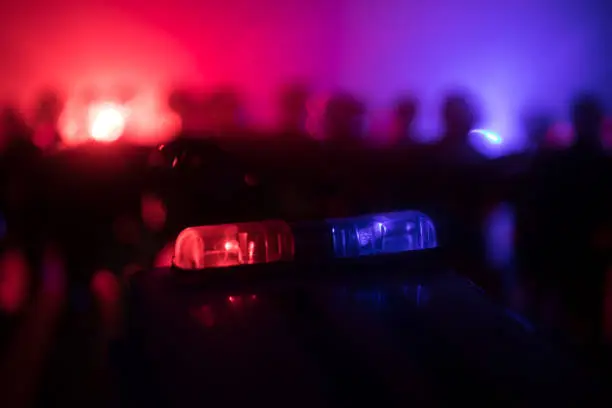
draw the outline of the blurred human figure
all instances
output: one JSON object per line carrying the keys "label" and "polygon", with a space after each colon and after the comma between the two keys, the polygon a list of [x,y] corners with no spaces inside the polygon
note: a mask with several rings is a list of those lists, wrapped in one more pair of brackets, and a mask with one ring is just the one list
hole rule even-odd
{"label": "blurred human figure", "polygon": [[24,152],[24,149],[31,151],[33,146],[31,142],[31,131],[24,119],[17,109],[11,106],[0,107],[0,153],[5,157],[12,154],[18,154]]}
{"label": "blurred human figure", "polygon": [[188,90],[181,88],[175,88],[170,93],[168,97],[168,105],[173,112],[180,118],[182,134],[190,134],[194,132],[196,119],[197,103],[194,96]]}
{"label": "blurred human figure", "polygon": [[[494,171],[499,175],[503,177],[509,177],[513,179],[525,177],[531,170],[535,166],[539,166],[541,162],[549,159],[556,154],[558,147],[550,139],[550,134],[553,124],[553,120],[547,113],[536,110],[532,110],[523,116],[523,129],[526,136],[525,148],[519,151],[511,152],[495,159],[494,162]],[[518,197],[523,193],[520,191],[524,186],[520,183],[515,183],[515,188],[506,191],[506,197],[503,198],[516,204]]]}
{"label": "blurred human figure", "polygon": [[206,105],[210,114],[211,126],[214,133],[226,135],[235,133],[244,130],[245,125],[244,120],[244,111],[241,99],[237,91],[231,88],[219,88],[211,95]]}
{"label": "blurred human figure", "polygon": [[33,121],[34,134],[33,139],[34,144],[40,149],[44,151],[52,151],[60,145],[61,141],[58,129],[58,124],[63,108],[63,101],[57,93],[50,91],[46,91],[40,95],[36,104]]}
{"label": "blurred human figure", "polygon": [[295,82],[284,85],[280,90],[278,97],[278,121],[274,139],[271,139],[266,151],[278,166],[287,170],[304,165],[315,160],[314,155],[320,146],[313,138],[312,129],[307,129],[309,118],[310,88],[303,83]]}
{"label": "blurred human figure", "polygon": [[308,87],[302,84],[291,84],[282,88],[279,98],[279,129],[281,134],[293,137],[302,136],[306,136],[307,104],[310,93]]}
{"label": "blurred human figure", "polygon": [[568,282],[567,297],[570,314],[580,320],[587,340],[601,341],[604,289],[606,266],[606,249],[598,246],[598,236],[609,234],[612,230],[612,205],[610,184],[611,180],[610,168],[603,146],[602,134],[604,119],[604,111],[602,103],[593,95],[583,95],[575,100],[572,111],[572,116],[575,132],[575,142],[569,152],[569,156],[566,160],[569,170],[568,203],[572,202],[572,225],[571,235],[566,243],[569,252],[570,246],[577,250],[566,265],[571,265],[572,269],[568,271],[578,282]]}
{"label": "blurred human figure", "polygon": [[515,217],[513,207],[508,203],[502,202],[491,210],[486,216],[484,224],[484,232],[486,236],[486,250],[487,262],[494,270],[499,272],[503,281],[503,288],[507,290],[512,288],[515,284],[513,275],[514,261],[514,239]]}
{"label": "blurred human figure", "polygon": [[163,229],[166,223],[167,211],[166,206],[161,198],[154,194],[144,194],[141,198],[141,217],[145,226],[151,231],[159,231]]}
{"label": "blurred human figure", "polygon": [[533,292],[531,272],[525,273],[530,269],[529,264],[532,256],[531,252],[538,247],[538,243],[534,241],[533,228],[533,209],[530,195],[533,193],[534,185],[531,181],[534,169],[546,168],[548,162],[558,155],[558,150],[552,149],[548,137],[553,122],[549,116],[538,112],[530,112],[523,118],[524,127],[527,138],[527,147],[524,152],[517,153],[501,159],[502,165],[506,168],[511,167],[520,169],[520,173],[514,173],[514,178],[518,180],[510,193],[510,199],[516,209],[515,214],[514,238],[512,242],[515,249],[515,267],[512,272],[514,277],[512,286],[505,289],[511,306],[521,313],[527,314],[531,305]]}
{"label": "blurred human figure", "polygon": [[605,266],[601,251],[595,241],[602,228],[610,228],[611,205],[609,184],[610,174],[601,141],[601,128],[603,117],[603,109],[598,99],[590,95],[582,95],[576,99],[572,106],[572,116],[575,133],[575,141],[572,147],[535,168],[531,177],[528,205],[531,209],[530,232],[532,246],[538,244],[528,255],[530,277],[534,279],[539,293],[538,299],[554,299],[548,302],[549,320],[566,328],[571,324],[582,339],[593,342],[600,339],[604,274]]}
{"label": "blurred human figure", "polygon": [[41,202],[42,192],[42,181],[43,177],[40,150],[32,143],[32,132],[16,109],[8,107],[0,111],[0,205],[5,217],[5,233],[11,239],[25,243],[26,250],[32,249],[36,244],[39,232],[41,219],[45,213],[42,209],[45,204]]}
{"label": "blurred human figure", "polygon": [[322,124],[323,136],[323,145],[326,152],[325,159],[315,164],[319,173],[325,175],[325,182],[332,186],[343,186],[345,198],[349,191],[353,191],[355,185],[363,185],[363,179],[356,178],[355,170],[368,166],[369,156],[364,148],[365,118],[365,105],[349,93],[338,93],[331,96],[324,107]]}
{"label": "blurred human figure", "polygon": [[485,217],[485,209],[482,205],[480,184],[484,172],[477,166],[483,162],[482,157],[471,147],[469,139],[470,133],[476,122],[475,108],[466,95],[455,93],[446,97],[442,106],[442,117],[444,125],[444,135],[439,144],[434,147],[434,154],[436,171],[429,182],[437,186],[438,199],[444,203],[447,225],[440,228],[448,234],[442,233],[439,239],[455,268],[480,285],[489,289],[492,282],[484,267],[485,249],[483,232],[481,226]]}
{"label": "blurred human figure", "polygon": [[534,112],[525,117],[524,124],[527,137],[527,151],[533,154],[537,154],[548,151],[551,147],[547,137],[553,122],[549,115],[539,112]]}
{"label": "blurred human figure", "polygon": [[363,140],[365,129],[365,106],[360,101],[350,94],[344,93],[339,93],[331,97],[327,103],[324,114],[324,134],[326,144],[333,147],[342,147],[359,146]]}
{"label": "blurred human figure", "polygon": [[604,111],[601,102],[595,97],[591,95],[582,95],[575,100],[572,109],[572,118],[574,126],[576,139],[572,148],[573,153],[578,155],[601,156],[602,150],[602,144],[601,133],[603,128],[604,118]]}
{"label": "blurred human figure", "polygon": [[[4,407],[26,407],[33,406],[36,400],[48,357],[54,343],[58,326],[66,301],[67,284],[65,271],[61,258],[48,249],[43,256],[39,273],[34,275],[32,265],[27,263],[25,255],[16,249],[12,249],[0,256],[2,267],[8,268],[11,276],[8,282],[8,289],[11,294],[8,306],[17,300],[13,292],[18,288],[22,291],[29,285],[28,299],[20,298],[20,315],[5,342],[0,361],[0,391]],[[33,275],[39,276],[40,283],[34,289],[28,282]]]}
{"label": "blurred human figure", "polygon": [[394,144],[406,146],[415,144],[415,137],[413,125],[418,111],[418,103],[416,99],[411,97],[405,97],[398,100],[394,108],[393,122],[392,127],[392,140]]}
{"label": "blurred human figure", "polygon": [[[22,190],[27,187],[27,183],[23,182],[25,176],[30,173],[36,165],[39,151],[32,142],[30,129],[23,118],[16,109],[10,107],[6,107],[0,111],[0,172],[2,175],[2,191],[5,195],[6,203],[9,207],[13,207],[12,203],[16,205],[15,209],[22,205],[21,201],[15,201],[20,194],[12,194]],[[9,213],[6,218],[11,218]]]}
{"label": "blurred human figure", "polygon": [[90,282],[90,289],[94,296],[102,319],[103,333],[103,342],[106,343],[116,339],[120,335],[121,323],[120,321],[122,313],[121,308],[121,287],[118,278],[110,270],[98,270],[93,275]]}
{"label": "blurred human figure", "polygon": [[0,255],[0,312],[10,315],[20,312],[26,303],[30,287],[29,277],[23,253],[13,248],[8,248],[5,252]]}
{"label": "blurred human figure", "polygon": [[438,157],[444,165],[457,164],[462,165],[476,163],[480,161],[481,157],[472,147],[469,139],[470,131],[474,128],[476,121],[476,115],[475,108],[467,96],[458,93],[448,95],[443,102],[442,111],[442,118],[444,125],[444,133],[442,139],[437,147],[438,153]]}

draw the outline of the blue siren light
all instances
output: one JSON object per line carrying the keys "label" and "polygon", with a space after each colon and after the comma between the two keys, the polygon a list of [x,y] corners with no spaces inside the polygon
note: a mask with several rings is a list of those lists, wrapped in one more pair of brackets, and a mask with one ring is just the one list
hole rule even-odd
{"label": "blue siren light", "polygon": [[246,264],[268,263],[293,260],[294,254],[294,239],[292,231],[289,225],[283,221],[270,220],[266,221],[217,225],[211,226],[190,227],[182,231],[176,239],[173,263],[175,267],[186,270],[192,270],[223,267],[228,267]]}
{"label": "blue siren light", "polygon": [[435,248],[437,244],[435,227],[431,219],[421,212],[408,210],[410,211],[393,212],[367,215],[341,219],[328,219],[327,222],[330,227],[334,255],[339,258],[346,258],[382,254],[387,254]]}

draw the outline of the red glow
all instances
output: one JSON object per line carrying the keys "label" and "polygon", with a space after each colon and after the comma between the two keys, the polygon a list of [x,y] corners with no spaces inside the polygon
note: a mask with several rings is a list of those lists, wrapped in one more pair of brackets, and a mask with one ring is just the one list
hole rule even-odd
{"label": "red glow", "polygon": [[93,276],[90,283],[90,289],[97,303],[99,310],[104,336],[110,339],[116,338],[120,334],[122,312],[121,301],[121,285],[117,277],[111,272],[107,270],[98,270]]}
{"label": "red glow", "polygon": [[49,125],[44,124],[37,127],[34,133],[33,137],[33,141],[36,146],[42,150],[46,150],[52,147],[56,140],[56,135],[57,129],[55,128],[55,124]]}
{"label": "red glow", "polygon": [[254,300],[258,299],[257,298],[257,297],[254,293],[252,296],[251,294],[251,299]]}
{"label": "red glow", "polygon": [[158,196],[146,194],[141,198],[141,214],[144,224],[152,231],[159,231],[163,229],[166,221],[166,208],[164,203]]}
{"label": "red glow", "polygon": [[120,296],[120,286],[118,281],[114,274],[107,270],[100,270],[95,273],[91,281],[90,286],[93,293],[97,299],[107,305],[113,304],[119,300]]}
{"label": "red glow", "polygon": [[[175,121],[165,103],[168,95],[175,86],[208,91],[222,84],[234,85],[249,98],[249,113],[251,117],[272,123],[275,113],[275,98],[271,97],[280,86],[296,78],[304,78],[326,88],[336,70],[337,51],[332,47],[339,39],[332,35],[337,29],[338,5],[316,0],[309,2],[246,1],[212,2],[145,2],[138,0],[77,1],[71,0],[50,3],[39,0],[25,0],[18,2],[3,2],[0,11],[2,42],[6,62],[0,69],[0,97],[4,100],[15,97],[26,110],[41,88],[53,86],[74,107],[82,93],[92,90],[104,100],[117,100],[126,106],[126,101],[119,95],[126,87],[135,94],[134,106],[130,105],[131,114],[125,137],[136,143],[155,144],[173,136],[164,123]],[[140,129],[141,133],[132,133],[132,127]]]}
{"label": "red glow", "polygon": [[103,103],[90,107],[88,118],[88,132],[92,139],[102,142],[111,142],[117,140],[124,133],[126,126],[127,113],[125,109],[118,104],[110,103]]}
{"label": "red glow", "polygon": [[4,312],[12,314],[18,312],[24,304],[27,297],[27,293],[29,285],[29,274],[26,262],[21,252],[13,250],[9,250],[0,257],[0,307]]}
{"label": "red glow", "polygon": [[255,250],[255,244],[252,240],[248,245],[248,258],[249,262],[252,262],[254,258]]}
{"label": "red glow", "polygon": [[[198,269],[235,266],[247,263],[265,263],[292,260],[294,252],[293,235],[290,226],[283,221],[272,220],[255,222],[195,227],[187,228],[180,233],[176,241],[174,265],[182,269]],[[267,245],[271,242],[277,245]]]}
{"label": "red glow", "polygon": [[234,303],[236,300],[236,298],[232,296],[230,296],[229,295],[228,300],[230,303]]}
{"label": "red glow", "polygon": [[91,140],[102,142],[112,142],[122,137],[133,143],[142,144],[156,144],[167,140],[179,130],[181,126],[180,118],[169,110],[160,94],[146,93],[137,95],[121,104],[112,101],[94,102],[73,98],[68,100],[58,122],[58,129],[64,143],[71,146]]}
{"label": "red glow", "polygon": [[213,311],[211,307],[207,305],[204,305],[199,308],[192,311],[192,315],[196,318],[196,320],[206,327],[213,327],[215,323],[215,319]]}
{"label": "red glow", "polygon": [[174,242],[170,242],[158,253],[156,257],[154,262],[154,266],[158,268],[163,267],[169,267],[172,265],[172,261],[174,256]]}

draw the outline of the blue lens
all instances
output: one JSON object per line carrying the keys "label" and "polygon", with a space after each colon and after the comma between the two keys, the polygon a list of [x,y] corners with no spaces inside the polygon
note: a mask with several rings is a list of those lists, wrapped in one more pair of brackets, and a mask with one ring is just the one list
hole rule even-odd
{"label": "blue lens", "polygon": [[426,215],[416,210],[375,214],[341,219],[330,219],[326,221],[330,227],[333,245],[333,251],[336,257],[346,258],[382,254],[387,254],[435,248],[437,244],[435,227],[431,219]]}

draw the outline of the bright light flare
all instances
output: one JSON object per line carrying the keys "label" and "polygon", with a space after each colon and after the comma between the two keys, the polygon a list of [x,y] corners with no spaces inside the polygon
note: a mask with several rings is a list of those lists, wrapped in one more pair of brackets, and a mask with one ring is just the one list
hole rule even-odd
{"label": "bright light flare", "polygon": [[480,136],[486,140],[486,142],[495,145],[500,145],[503,141],[502,137],[498,134],[492,131],[484,129],[475,129],[470,132],[471,134]]}
{"label": "bright light flare", "polygon": [[131,143],[143,145],[156,145],[170,140],[181,128],[181,119],[171,111],[165,102],[166,98],[163,93],[143,90],[130,100],[118,103],[114,97],[98,99],[93,102],[75,97],[68,98],[64,110],[59,119],[57,126],[64,144],[69,146],[73,146],[93,140],[104,142],[112,142],[120,137],[127,139]]}
{"label": "bright light flare", "polygon": [[508,153],[508,147],[503,137],[498,133],[491,130],[480,128],[482,129],[474,129],[469,132],[469,141],[472,147],[483,156],[489,158],[495,158]]}
{"label": "bright light flare", "polygon": [[125,131],[127,115],[126,109],[115,103],[102,103],[97,105],[93,105],[89,110],[88,119],[88,129],[90,137],[94,140],[101,142],[112,142],[120,138]]}

